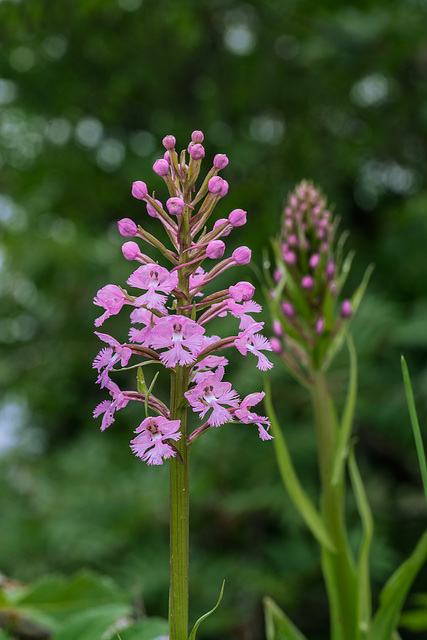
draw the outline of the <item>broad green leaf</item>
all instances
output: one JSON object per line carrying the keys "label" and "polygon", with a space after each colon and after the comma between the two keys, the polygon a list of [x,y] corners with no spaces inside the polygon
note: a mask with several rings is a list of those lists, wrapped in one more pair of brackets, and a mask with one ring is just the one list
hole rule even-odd
{"label": "broad green leaf", "polygon": [[426,499],[427,501],[427,469],[426,458],[419,424],[415,405],[409,371],[403,355],[401,358],[401,365],[404,382],[405,391],[406,395],[412,428],[413,430],[416,447],[423,484]]}
{"label": "broad green leaf", "polygon": [[271,422],[272,432],[274,435],[274,445],[279,469],[285,486],[294,505],[299,512],[314,536],[322,546],[327,547],[330,551],[334,551],[334,546],[327,531],[322,518],[320,514],[302,487],[296,474],[287,446],[286,441],[282,433],[271,402],[271,392],[270,383],[267,377],[264,377],[265,401],[267,412]]}
{"label": "broad green leaf", "polygon": [[267,640],[306,640],[305,636],[303,635],[286,615],[271,598],[267,597],[263,599],[265,615],[266,636]]}
{"label": "broad green leaf", "polygon": [[349,453],[349,472],[358,510],[362,521],[363,534],[359,554],[357,565],[358,591],[358,618],[359,640],[365,640],[368,636],[371,619],[371,596],[369,562],[369,556],[374,528],[373,520],[371,510],[366,495],[363,483],[357,466],[354,454],[354,449],[352,446]]}
{"label": "broad green leaf", "polygon": [[42,624],[46,624],[54,627],[74,613],[102,605],[108,605],[126,601],[126,595],[120,592],[110,579],[87,572],[81,572],[69,580],[56,576],[47,576],[34,583],[15,604],[15,608],[23,615]]}
{"label": "broad green leaf", "polygon": [[411,555],[398,569],[390,578],[380,594],[380,606],[375,616],[368,638],[371,640],[390,640],[394,631],[397,627],[402,607],[407,594],[416,576],[423,565],[427,557],[427,531],[421,538],[417,546]]}
{"label": "broad green leaf", "polygon": [[332,479],[332,485],[336,486],[342,481],[344,470],[345,461],[348,455],[349,441],[353,423],[357,392],[357,357],[352,338],[349,334],[347,337],[347,343],[350,359],[350,370],[348,388],[346,400],[343,415],[338,433],[337,443],[334,457]]}
{"label": "broad green leaf", "polygon": [[53,635],[51,640],[100,640],[110,628],[113,635],[115,625],[122,618],[129,615],[131,611],[130,605],[122,604],[110,604],[86,610],[84,612],[76,614],[69,618],[67,622]]}
{"label": "broad green leaf", "polygon": [[219,605],[222,599],[225,584],[225,580],[224,580],[221,588],[218,600],[215,606],[209,611],[205,614],[200,617],[196,622],[190,634],[189,639],[190,640],[195,640],[197,630],[202,621],[203,621],[215,611]]}
{"label": "broad green leaf", "polygon": [[124,629],[121,629],[117,632],[121,640],[153,640],[156,638],[163,636],[168,636],[168,621],[160,618],[152,617],[154,618],[146,618],[135,622]]}

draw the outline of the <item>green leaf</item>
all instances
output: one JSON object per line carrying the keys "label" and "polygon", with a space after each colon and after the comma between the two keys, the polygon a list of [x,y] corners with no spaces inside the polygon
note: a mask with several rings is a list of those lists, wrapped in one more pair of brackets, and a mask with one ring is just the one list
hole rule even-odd
{"label": "green leaf", "polygon": [[110,628],[113,635],[115,625],[120,619],[130,614],[131,609],[130,605],[122,604],[109,604],[87,610],[78,614],[73,615],[52,637],[52,640],[101,640],[101,638]]}
{"label": "green leaf", "polygon": [[168,636],[168,621],[161,618],[152,617],[137,621],[124,629],[119,630],[119,634],[120,640],[153,640],[161,636]]}
{"label": "green leaf", "polygon": [[418,610],[413,610],[405,612],[401,617],[399,621],[399,626],[401,626],[412,631],[417,632],[427,630],[427,609],[420,609]]}
{"label": "green leaf", "polygon": [[357,392],[357,357],[353,341],[350,335],[347,338],[347,343],[350,359],[350,370],[348,388],[346,400],[337,440],[336,449],[334,455],[332,478],[332,486],[336,486],[342,481],[343,477],[345,461],[348,454],[349,440],[351,433],[353,423]]}
{"label": "green leaf", "polygon": [[219,605],[222,599],[225,584],[225,580],[224,580],[221,588],[218,600],[215,606],[209,611],[205,614],[200,617],[196,622],[190,634],[189,639],[190,640],[195,640],[197,630],[202,621],[203,621],[215,611]]}
{"label": "green leaf", "polygon": [[412,428],[413,430],[416,447],[422,478],[425,495],[427,502],[427,469],[426,458],[422,438],[415,405],[409,371],[405,360],[403,356],[401,356],[401,365],[405,390]]}
{"label": "green leaf", "polygon": [[394,631],[397,627],[402,607],[407,594],[415,578],[427,557],[427,531],[421,538],[417,546],[411,555],[398,569],[390,578],[380,594],[380,606],[377,612],[372,625],[369,636],[369,640],[390,640]]}
{"label": "green leaf", "polygon": [[150,395],[155,383],[158,376],[160,372],[157,372],[154,377],[148,390],[146,393],[145,402],[145,412],[146,418],[148,415],[148,403]]}
{"label": "green leaf", "polygon": [[15,604],[16,611],[36,622],[55,628],[74,613],[102,605],[112,605],[118,602],[125,603],[127,598],[125,594],[120,592],[111,580],[88,572],[81,572],[69,580],[56,576],[47,576],[34,583]]}
{"label": "green leaf", "polygon": [[264,399],[274,436],[273,444],[275,448],[276,456],[280,472],[285,486],[294,505],[299,512],[314,536],[320,544],[333,552],[335,551],[334,545],[327,531],[322,518],[320,514],[302,487],[296,474],[286,443],[285,439],[280,429],[271,401],[271,392],[270,383],[267,377],[264,377],[265,399]]}
{"label": "green leaf", "polygon": [[305,636],[301,633],[286,615],[271,598],[267,597],[263,599],[265,615],[266,636],[267,640],[306,640]]}
{"label": "green leaf", "polygon": [[147,387],[145,381],[143,370],[141,366],[138,366],[137,373],[137,391],[140,393],[146,393],[147,391]]}
{"label": "green leaf", "polygon": [[365,640],[368,636],[371,619],[371,596],[369,562],[369,556],[374,528],[372,514],[369,503],[367,499],[364,487],[356,462],[354,452],[354,447],[351,447],[349,453],[349,472],[358,510],[361,518],[363,531],[357,566],[358,590],[358,605],[357,609],[359,636],[359,640]]}

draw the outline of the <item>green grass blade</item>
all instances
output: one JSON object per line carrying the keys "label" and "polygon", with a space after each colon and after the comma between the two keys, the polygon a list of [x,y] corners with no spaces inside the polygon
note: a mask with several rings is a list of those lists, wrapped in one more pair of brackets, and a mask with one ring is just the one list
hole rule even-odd
{"label": "green grass blade", "polygon": [[193,628],[189,637],[189,640],[195,640],[197,630],[202,621],[206,619],[209,616],[216,610],[220,603],[222,599],[225,584],[225,580],[224,580],[221,588],[218,600],[215,606],[209,611],[205,614],[200,617],[196,622]]}
{"label": "green grass blade", "polygon": [[422,478],[425,496],[427,502],[427,468],[425,452],[422,439],[421,432],[417,416],[412,387],[408,368],[405,359],[402,354],[401,359],[401,365],[405,390],[411,423],[413,431]]}
{"label": "green grass blade", "polygon": [[352,338],[349,334],[347,337],[347,343],[350,359],[350,371],[348,389],[346,401],[339,431],[333,466],[332,481],[332,486],[336,486],[342,481],[345,462],[348,454],[349,444],[354,416],[357,392],[357,356]]}
{"label": "green grass blade", "polygon": [[380,595],[380,606],[376,614],[368,636],[369,640],[390,640],[398,625],[400,614],[407,594],[411,586],[419,571],[427,559],[427,531],[421,538],[412,554],[395,572],[390,578],[383,589]]}
{"label": "green grass blade", "polygon": [[374,528],[372,513],[366,495],[364,487],[356,462],[353,447],[351,447],[349,453],[349,469],[350,477],[363,529],[363,534],[359,554],[357,567],[358,585],[358,614],[359,640],[365,640],[368,636],[369,628],[371,620],[371,596],[369,562],[369,556]]}
{"label": "green grass blade", "polygon": [[267,597],[263,600],[264,604],[266,633],[266,640],[306,640],[305,636],[301,633],[286,615],[271,598]]}

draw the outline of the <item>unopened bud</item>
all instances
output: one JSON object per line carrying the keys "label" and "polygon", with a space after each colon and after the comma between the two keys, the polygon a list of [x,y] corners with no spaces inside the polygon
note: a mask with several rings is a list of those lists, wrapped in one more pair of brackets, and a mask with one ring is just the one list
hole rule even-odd
{"label": "unopened bud", "polygon": [[308,291],[313,289],[315,284],[314,279],[310,276],[304,276],[301,281],[301,284],[302,288]]}
{"label": "unopened bud", "polygon": [[185,204],[181,198],[177,197],[171,197],[173,198],[169,198],[166,202],[166,205],[168,210],[171,215],[181,215],[184,209]]}
{"label": "unopened bud", "polygon": [[350,300],[345,300],[342,304],[340,314],[342,318],[348,318],[352,315],[353,311],[352,306]]}
{"label": "unopened bud", "polygon": [[234,209],[229,215],[228,219],[230,223],[233,227],[237,227],[242,226],[247,223],[246,222],[247,215],[245,210],[240,209]]}
{"label": "unopened bud", "polygon": [[202,144],[197,143],[195,144],[191,144],[188,149],[190,155],[193,160],[201,160],[205,155],[205,150]]}
{"label": "unopened bud", "polygon": [[148,192],[147,187],[145,183],[141,181],[135,181],[137,182],[133,182],[132,189],[132,193],[133,197],[143,200],[146,197]]}
{"label": "unopened bud", "polygon": [[122,218],[118,223],[118,229],[120,234],[125,237],[133,237],[137,235],[138,229],[137,225],[129,218]]}
{"label": "unopened bud", "polygon": [[209,242],[206,248],[206,256],[212,259],[217,259],[221,258],[224,254],[225,250],[225,243],[220,240],[214,240]]}
{"label": "unopened bud", "polygon": [[273,352],[280,354],[282,351],[282,346],[281,342],[274,336],[269,339]]}
{"label": "unopened bud", "polygon": [[169,163],[164,159],[159,159],[154,162],[153,169],[156,174],[162,177],[164,177],[168,174],[169,170]]}
{"label": "unopened bud", "polygon": [[163,138],[162,143],[164,147],[168,150],[173,150],[176,144],[176,138],[172,135],[168,135]]}
{"label": "unopened bud", "polygon": [[191,135],[191,139],[193,143],[202,143],[204,139],[204,135],[202,131],[198,130],[194,130]]}
{"label": "unopened bud", "polygon": [[248,247],[244,246],[238,248],[233,252],[232,257],[236,264],[241,265],[249,264],[251,260],[251,251]]}
{"label": "unopened bud", "polygon": [[285,316],[285,317],[290,318],[294,317],[295,313],[295,311],[292,305],[288,302],[284,302],[282,305],[282,310]]}
{"label": "unopened bud", "polygon": [[228,165],[229,161],[226,155],[224,154],[217,154],[214,158],[213,165],[216,169],[220,170],[224,168]]}
{"label": "unopened bud", "polygon": [[122,253],[126,260],[130,260],[131,261],[136,259],[136,257],[140,255],[140,249],[137,243],[132,241],[131,241],[124,243],[122,246]]}
{"label": "unopened bud", "polygon": [[218,176],[214,176],[209,180],[208,185],[208,189],[210,193],[216,194],[220,194],[220,193],[222,189],[224,180],[220,177]]}

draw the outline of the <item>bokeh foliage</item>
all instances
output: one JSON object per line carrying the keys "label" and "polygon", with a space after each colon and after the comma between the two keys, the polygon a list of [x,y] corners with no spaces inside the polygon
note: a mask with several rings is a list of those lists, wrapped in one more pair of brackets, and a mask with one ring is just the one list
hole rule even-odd
{"label": "bokeh foliage", "polygon": [[[0,1],[0,388],[0,428],[3,439],[18,442],[1,460],[2,526],[0,530],[0,570],[29,581],[50,570],[68,573],[85,566],[113,575],[123,586],[141,590],[149,613],[164,615],[167,599],[167,469],[147,469],[129,453],[128,442],[139,415],[127,410],[101,438],[90,412],[103,396],[95,387],[91,362],[99,346],[91,331],[97,312],[90,303],[99,286],[124,282],[132,267],[122,259],[115,222],[124,215],[140,220],[156,233],[155,221],[146,221],[145,208],[130,197],[130,182],[141,178],[163,198],[163,183],[150,170],[166,133],[175,133],[180,148],[186,145],[193,128],[205,131],[207,158],[225,151],[231,160],[224,174],[231,190],[220,206],[219,216],[238,206],[247,210],[249,223],[228,238],[228,250],[247,243],[259,268],[270,237],[277,233],[284,196],[303,177],[320,184],[351,233],[348,246],[358,251],[348,289],[355,285],[369,262],[376,266],[367,297],[353,325],[360,361],[360,398],[357,410],[359,437],[357,452],[377,520],[377,539],[372,559],[374,580],[380,586],[425,528],[425,512],[400,373],[399,354],[403,351],[410,366],[421,423],[426,409],[427,225],[426,145],[427,139],[427,3],[423,0],[363,0],[359,2],[192,0],[67,0],[57,3]],[[199,632],[207,637],[262,638],[261,596],[271,595],[313,639],[326,627],[325,601],[315,549],[283,491],[269,445],[258,441],[255,432],[242,426],[220,428],[195,446],[193,462],[192,553],[194,619],[214,603],[223,577],[228,578],[223,604]],[[276,406],[308,491],[316,496],[316,470],[307,398],[277,366],[271,374]],[[232,357],[232,379],[243,394],[254,388],[240,357]],[[330,376],[337,394],[345,389],[344,356]],[[234,279],[257,279],[257,271],[241,268]],[[117,318],[108,326],[125,338],[126,326]],[[350,504],[349,519],[358,522]]]}

